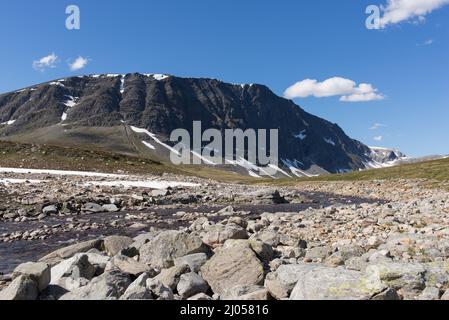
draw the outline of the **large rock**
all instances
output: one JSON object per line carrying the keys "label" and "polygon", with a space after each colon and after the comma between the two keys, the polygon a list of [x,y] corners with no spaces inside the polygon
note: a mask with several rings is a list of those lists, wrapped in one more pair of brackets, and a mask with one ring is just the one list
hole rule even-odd
{"label": "large rock", "polygon": [[172,300],[174,299],[174,295],[172,289],[166,286],[160,281],[154,278],[152,279],[148,279],[146,283],[146,287],[150,290],[151,290],[152,294],[157,297],[158,300]]}
{"label": "large rock", "polygon": [[161,269],[165,268],[169,268],[174,265],[174,259],[187,255],[197,253],[208,253],[209,249],[202,241],[199,237],[178,231],[164,231],[141,247],[140,252],[140,260],[141,262],[150,264],[152,267]]}
{"label": "large rock", "polygon": [[424,265],[416,263],[410,263],[388,262],[390,263],[385,263],[373,265],[369,265],[366,270],[368,276],[375,281],[380,281],[386,285],[396,290],[406,299],[412,299],[426,288],[426,269]]}
{"label": "large rock", "polygon": [[176,288],[179,282],[180,278],[184,273],[189,272],[191,271],[189,267],[187,265],[183,264],[184,265],[175,266],[171,268],[167,269],[163,269],[160,274],[155,277],[154,279],[160,281],[164,286],[168,287],[173,290]]}
{"label": "large rock", "polygon": [[18,266],[14,271],[12,277],[14,279],[22,275],[28,276],[35,281],[38,286],[39,291],[45,290],[49,284],[51,279],[51,275],[50,268],[47,263],[37,263],[27,262],[29,263],[24,263]]}
{"label": "large rock", "polygon": [[152,233],[145,233],[139,235],[134,238],[133,239],[134,242],[132,243],[130,247],[137,248],[135,249],[140,250],[140,248],[154,238],[154,234]]}
{"label": "large rock", "polygon": [[197,294],[202,293],[207,293],[209,287],[207,283],[197,273],[191,272],[186,274],[181,275],[177,288],[178,294],[182,297],[180,298],[186,299]]}
{"label": "large rock", "polygon": [[289,297],[293,289],[301,277],[307,272],[317,267],[316,265],[308,264],[293,264],[289,265],[282,265],[274,272],[267,274],[265,281],[265,286],[273,297],[279,300],[285,299]]}
{"label": "large rock", "polygon": [[232,223],[226,225],[218,224],[208,227],[202,237],[203,242],[211,246],[216,246],[223,243],[228,240],[233,239],[248,239],[248,234],[246,230],[240,226]]}
{"label": "large rock", "polygon": [[51,285],[59,285],[66,289],[73,288],[72,280],[82,278],[88,280],[92,279],[95,274],[96,269],[90,262],[87,254],[80,253],[68,259],[63,261],[55,266],[51,268]]}
{"label": "large rock", "polygon": [[268,262],[272,260],[274,256],[274,252],[272,246],[268,245],[270,244],[265,243],[258,239],[251,239],[249,242],[251,247],[253,250],[262,261],[267,262]]}
{"label": "large rock", "polygon": [[93,279],[87,285],[73,291],[62,296],[60,300],[111,300],[119,299],[125,292],[131,283],[130,275],[128,275],[116,270],[104,273],[100,276]]}
{"label": "large rock", "polygon": [[194,272],[198,273],[203,265],[207,262],[208,258],[208,256],[204,253],[196,253],[198,254],[193,254],[174,259],[174,264],[175,266],[188,265],[191,271]]}
{"label": "large rock", "polygon": [[137,261],[132,258],[127,257],[119,254],[112,258],[106,267],[106,271],[117,269],[121,270],[122,272],[127,273],[134,276],[138,276],[144,273],[150,273],[150,276],[155,276],[156,274],[152,268],[147,265]]}
{"label": "large rock", "polygon": [[214,293],[221,294],[227,289],[239,285],[258,285],[263,283],[264,277],[264,272],[263,265],[249,245],[247,241],[239,241],[231,240],[226,242],[224,247],[215,254],[201,269],[201,273],[203,277],[210,285]]}
{"label": "large rock", "polygon": [[376,296],[381,295],[386,298],[391,296],[382,294],[390,289],[379,281],[373,280],[368,278],[361,272],[345,269],[341,267],[337,268],[333,268],[317,266],[301,275],[299,280],[293,290],[290,297],[291,300],[366,300],[376,298]]}
{"label": "large rock", "polygon": [[20,275],[11,282],[9,286],[0,292],[0,300],[36,300],[38,296],[39,292],[38,284],[28,275]]}
{"label": "large rock", "polygon": [[134,241],[134,240],[128,237],[124,236],[109,236],[104,239],[104,243],[103,243],[106,253],[111,256],[114,256],[124,249],[128,248]]}
{"label": "large rock", "polygon": [[92,240],[76,244],[66,247],[57,250],[47,255],[39,260],[39,262],[44,262],[49,264],[54,265],[65,259],[71,258],[78,253],[84,253],[92,249],[101,249],[103,242],[102,240],[96,239],[97,240]]}
{"label": "large rock", "polygon": [[252,239],[256,239],[271,246],[272,247],[276,247],[280,244],[281,240],[280,241],[281,235],[277,232],[272,231],[268,230],[267,230],[259,232],[251,237]]}
{"label": "large rock", "polygon": [[126,290],[124,294],[120,297],[120,300],[152,300],[153,298],[151,291],[146,287],[146,283],[148,279],[148,274],[143,273],[139,276]]}

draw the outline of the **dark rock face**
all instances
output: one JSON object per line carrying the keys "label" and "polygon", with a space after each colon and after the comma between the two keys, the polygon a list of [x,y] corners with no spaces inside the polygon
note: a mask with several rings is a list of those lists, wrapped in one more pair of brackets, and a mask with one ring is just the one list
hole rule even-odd
{"label": "dark rock face", "polygon": [[264,85],[234,85],[211,79],[197,79],[155,75],[129,74],[74,77],[39,85],[16,92],[0,95],[0,138],[11,137],[49,127],[62,126],[66,128],[97,127],[112,127],[122,125],[122,120],[127,124],[146,129],[164,138],[169,136],[172,130],[182,128],[192,131],[192,121],[201,121],[203,130],[214,128],[221,130],[230,129],[279,129],[279,161],[281,165],[296,167],[304,171],[316,166],[331,172],[364,168],[366,163],[373,160],[371,150],[361,143],[348,137],[339,126],[309,114],[289,100],[277,96]]}

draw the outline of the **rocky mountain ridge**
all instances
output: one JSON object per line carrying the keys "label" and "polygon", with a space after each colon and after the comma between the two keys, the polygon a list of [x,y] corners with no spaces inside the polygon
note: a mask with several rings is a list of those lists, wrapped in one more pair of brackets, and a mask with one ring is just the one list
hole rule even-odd
{"label": "rocky mountain ridge", "polygon": [[[347,136],[339,126],[307,113],[291,101],[277,96],[265,85],[235,85],[212,79],[182,78],[168,75],[135,73],[122,75],[118,74],[96,75],[66,78],[0,95],[0,139],[22,142],[36,142],[80,146],[90,148],[97,147],[120,153],[142,153],[166,159],[171,145],[166,141],[173,130],[183,128],[191,132],[193,121],[201,121],[203,128],[228,129],[279,129],[279,176],[307,176],[324,173],[338,173],[380,166],[386,162],[391,163],[403,156],[393,152],[383,156],[362,143]],[[237,160],[233,165],[254,176],[264,173],[262,167]]]}

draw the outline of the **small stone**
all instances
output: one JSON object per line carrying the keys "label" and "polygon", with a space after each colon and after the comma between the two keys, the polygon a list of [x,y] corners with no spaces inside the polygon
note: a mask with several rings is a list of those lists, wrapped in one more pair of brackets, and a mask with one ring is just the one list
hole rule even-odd
{"label": "small stone", "polygon": [[87,203],[83,205],[81,209],[82,211],[87,212],[96,213],[103,212],[103,209],[101,205],[94,203]]}
{"label": "small stone", "polygon": [[56,214],[58,213],[58,209],[56,205],[50,205],[48,206],[47,206],[42,209],[42,213],[46,215]]}
{"label": "small stone", "polygon": [[107,212],[118,212],[119,210],[119,208],[114,204],[106,204],[102,206],[102,211]]}
{"label": "small stone", "polygon": [[305,258],[306,261],[313,262],[322,262],[332,254],[332,249],[329,247],[324,246],[326,247],[316,247],[308,249]]}

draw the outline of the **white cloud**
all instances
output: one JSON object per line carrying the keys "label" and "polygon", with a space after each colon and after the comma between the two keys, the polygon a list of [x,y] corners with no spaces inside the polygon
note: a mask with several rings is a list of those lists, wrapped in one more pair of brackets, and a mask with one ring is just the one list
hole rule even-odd
{"label": "white cloud", "polygon": [[50,68],[55,68],[58,60],[58,56],[54,53],[51,54],[33,62],[33,68],[36,70],[41,71],[45,71],[45,69]]}
{"label": "white cloud", "polygon": [[429,39],[421,43],[417,44],[417,46],[427,46],[431,45],[435,42],[434,39]]}
{"label": "white cloud", "polygon": [[377,123],[373,124],[373,126],[368,129],[372,130],[376,130],[382,128],[387,127],[387,125],[380,123]]}
{"label": "white cloud", "polygon": [[383,15],[380,19],[380,27],[385,29],[388,25],[395,24],[413,19],[415,23],[419,23],[425,21],[425,16],[435,10],[440,8],[445,5],[449,4],[449,0],[388,0],[386,6],[382,6]]}
{"label": "white cloud", "polygon": [[88,63],[88,59],[84,58],[81,56],[80,56],[71,63],[69,63],[69,67],[71,71],[76,71],[85,68]]}
{"label": "white cloud", "polygon": [[382,136],[377,136],[373,137],[373,140],[379,142],[381,142],[382,141],[384,137]]}
{"label": "white cloud", "polygon": [[312,96],[320,98],[323,97],[340,96],[340,101],[345,102],[357,102],[379,100],[385,99],[383,95],[378,93],[378,90],[374,88],[371,84],[364,83],[358,84],[352,80],[339,77],[334,77],[321,82],[316,81],[318,80],[308,79],[300,81],[286,89],[284,96],[289,99],[302,98]]}

